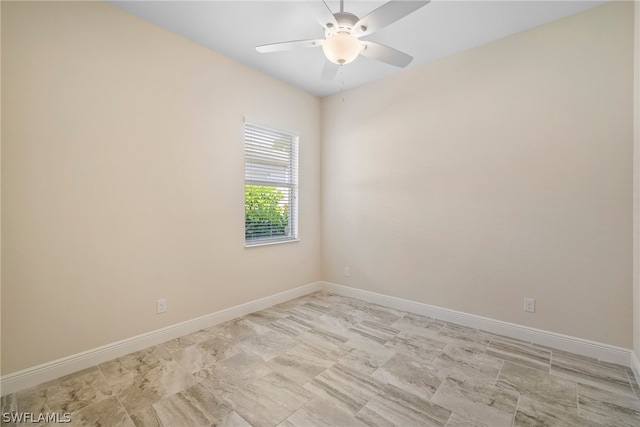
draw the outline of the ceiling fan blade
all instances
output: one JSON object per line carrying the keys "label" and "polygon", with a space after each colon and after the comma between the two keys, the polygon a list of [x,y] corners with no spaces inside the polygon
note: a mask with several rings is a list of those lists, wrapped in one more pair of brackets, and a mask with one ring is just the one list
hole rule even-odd
{"label": "ceiling fan blade", "polygon": [[329,7],[324,0],[317,1],[305,2],[306,5],[319,24],[324,28],[335,26],[336,28],[338,24],[332,12]]}
{"label": "ceiling fan blade", "polygon": [[381,44],[369,41],[361,41],[365,48],[361,53],[363,56],[399,67],[406,67],[413,59],[413,57],[405,53]]}
{"label": "ceiling fan blade", "polygon": [[267,53],[283,51],[291,50],[299,48],[307,48],[319,46],[323,45],[324,39],[318,39],[314,40],[304,40],[284,42],[257,46],[256,50],[261,53]]}
{"label": "ceiling fan blade", "polygon": [[428,4],[431,0],[421,0],[419,1],[389,1],[373,11],[358,21],[354,27],[356,29],[358,36],[362,36],[371,34],[397,21],[411,13]]}
{"label": "ceiling fan blade", "polygon": [[338,65],[327,60],[324,65],[321,76],[322,80],[327,81],[333,80],[339,69],[339,65]]}

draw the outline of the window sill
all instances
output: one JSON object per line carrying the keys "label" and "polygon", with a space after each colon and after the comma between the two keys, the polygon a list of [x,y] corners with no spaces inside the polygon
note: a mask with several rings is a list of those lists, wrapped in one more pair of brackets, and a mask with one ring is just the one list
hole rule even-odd
{"label": "window sill", "polygon": [[283,244],[299,242],[300,240],[298,237],[297,239],[293,239],[277,241],[271,241],[256,243],[249,244],[245,243],[245,248],[261,247],[266,246],[276,245]]}

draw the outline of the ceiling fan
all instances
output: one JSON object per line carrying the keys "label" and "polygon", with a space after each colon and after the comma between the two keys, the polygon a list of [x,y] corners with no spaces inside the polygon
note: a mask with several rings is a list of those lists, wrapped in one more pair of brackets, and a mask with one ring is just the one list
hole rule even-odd
{"label": "ceiling fan", "polygon": [[369,35],[399,20],[429,3],[431,0],[399,1],[389,1],[362,18],[344,11],[344,0],[340,0],[340,12],[333,13],[324,0],[311,3],[320,24],[324,29],[324,39],[298,40],[257,46],[256,50],[261,53],[266,53],[321,46],[325,55],[329,62],[326,62],[322,72],[322,80],[332,80],[340,66],[350,63],[360,55],[399,67],[405,67],[413,60],[412,56],[387,46],[371,41],[361,40],[360,37]]}

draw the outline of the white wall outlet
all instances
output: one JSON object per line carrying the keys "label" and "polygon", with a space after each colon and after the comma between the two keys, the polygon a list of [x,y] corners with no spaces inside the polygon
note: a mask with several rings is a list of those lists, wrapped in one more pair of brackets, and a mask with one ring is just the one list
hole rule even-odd
{"label": "white wall outlet", "polygon": [[535,312],[535,299],[529,298],[524,298],[524,311],[527,312]]}
{"label": "white wall outlet", "polygon": [[348,267],[344,267],[344,275],[345,277],[349,277],[350,275],[350,268]]}
{"label": "white wall outlet", "polygon": [[164,299],[158,299],[157,302],[157,314],[160,314],[166,312],[167,308],[167,300],[163,298]]}

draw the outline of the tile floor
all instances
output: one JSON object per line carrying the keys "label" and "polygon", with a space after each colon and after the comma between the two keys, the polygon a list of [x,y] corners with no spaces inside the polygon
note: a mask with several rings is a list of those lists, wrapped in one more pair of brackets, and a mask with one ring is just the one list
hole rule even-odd
{"label": "tile floor", "polygon": [[100,365],[2,398],[2,412],[71,413],[72,426],[366,426],[636,426],[640,426],[640,390],[628,368],[491,334],[331,294],[315,293]]}

